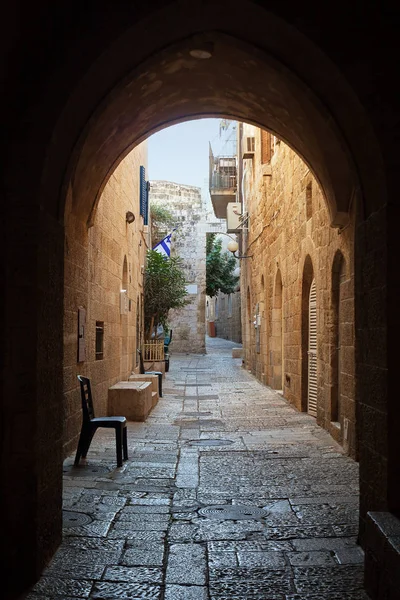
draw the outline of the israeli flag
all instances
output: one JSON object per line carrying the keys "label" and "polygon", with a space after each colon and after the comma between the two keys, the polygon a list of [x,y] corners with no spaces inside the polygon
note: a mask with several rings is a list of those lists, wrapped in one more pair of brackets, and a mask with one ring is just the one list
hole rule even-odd
{"label": "israeli flag", "polygon": [[153,247],[153,250],[161,254],[167,258],[171,257],[170,256],[171,248],[171,237],[173,232],[172,232],[164,238],[157,244]]}

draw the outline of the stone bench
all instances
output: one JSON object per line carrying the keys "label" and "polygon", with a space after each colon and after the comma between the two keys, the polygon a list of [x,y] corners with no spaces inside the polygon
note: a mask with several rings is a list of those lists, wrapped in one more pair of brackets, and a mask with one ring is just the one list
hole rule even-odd
{"label": "stone bench", "polygon": [[152,406],[154,407],[157,403],[159,399],[158,386],[158,375],[144,374],[138,374],[132,373],[128,379],[129,382],[133,382],[137,381],[142,382],[150,382],[152,385]]}
{"label": "stone bench", "polygon": [[109,416],[125,416],[127,420],[134,421],[144,421],[153,407],[153,403],[152,382],[146,381],[121,381],[109,388],[108,393],[108,410]]}
{"label": "stone bench", "polygon": [[144,360],[144,367],[146,371],[157,371],[162,372],[163,376],[164,379],[165,377],[165,360],[155,361],[150,361]]}
{"label": "stone bench", "polygon": [[243,348],[232,348],[232,358],[242,358],[243,356]]}

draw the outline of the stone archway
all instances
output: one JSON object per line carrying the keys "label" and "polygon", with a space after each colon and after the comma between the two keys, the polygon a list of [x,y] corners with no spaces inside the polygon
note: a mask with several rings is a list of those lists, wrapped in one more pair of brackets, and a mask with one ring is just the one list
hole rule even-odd
{"label": "stone archway", "polygon": [[[4,170],[8,214],[1,224],[4,228],[2,327],[4,331],[4,442],[2,477],[8,484],[3,500],[8,516],[3,536],[11,558],[5,566],[16,589],[26,587],[37,575],[57,546],[61,532],[62,391],[63,231],[62,223],[67,194],[79,228],[89,226],[102,190],[112,170],[134,145],[164,125],[201,116],[228,116],[254,123],[276,134],[294,148],[310,166],[323,189],[333,225],[344,225],[351,202],[357,202],[360,219],[366,220],[357,230],[356,284],[358,288],[357,331],[366,335],[372,353],[359,356],[358,372],[360,409],[367,413],[377,396],[381,399],[377,412],[381,415],[380,441],[387,441],[388,428],[395,427],[396,418],[386,419],[386,357],[379,341],[386,338],[386,314],[382,306],[371,318],[369,299],[362,293],[365,275],[363,266],[379,252],[376,279],[384,291],[386,284],[386,238],[375,234],[385,226],[386,178],[393,181],[393,191],[397,194],[397,170],[384,162],[374,133],[380,137],[380,147],[386,148],[395,132],[384,123],[378,101],[375,107],[369,95],[370,73],[357,70],[360,56],[371,47],[367,24],[375,34],[375,19],[366,17],[356,31],[347,27],[337,4],[338,20],[330,24],[301,5],[271,7],[270,12],[254,2],[221,2],[216,9],[213,3],[163,2],[113,11],[100,1],[91,20],[74,13],[78,23],[66,22],[51,29],[45,7],[37,7],[32,23],[10,23],[17,33],[9,39],[20,47],[10,53],[12,67],[5,88],[8,101]],[[363,471],[367,502],[363,506],[363,516],[370,505],[382,510],[399,508],[399,485],[396,470],[399,443],[394,429],[389,446],[389,456],[379,454],[381,446],[363,430],[360,441],[367,455],[382,457],[379,479]],[[392,72],[383,45],[368,59],[373,73]],[[198,61],[189,52],[205,43],[212,45],[212,60]],[[390,104],[383,101],[385,116],[390,123]],[[393,293],[393,315],[397,313],[397,298]],[[20,576],[20,564],[25,564],[24,578]],[[389,333],[397,340],[395,327]]]}
{"label": "stone archway", "polygon": [[93,223],[95,210],[103,188],[114,169],[133,147],[152,133],[166,126],[189,119],[214,116],[231,117],[261,126],[271,131],[293,148],[310,167],[321,185],[327,203],[331,225],[339,227],[347,225],[349,208],[355,197],[359,184],[351,153],[344,150],[342,134],[330,121],[325,109],[312,95],[311,90],[305,90],[303,83],[268,55],[241,40],[221,33],[207,32],[200,39],[200,45],[205,38],[214,51],[209,61],[191,57],[190,50],[198,43],[198,36],[190,37],[155,54],[135,69],[118,84],[96,109],[86,130],[73,150],[73,157],[68,166],[66,186],[71,182],[73,190],[73,210],[82,216],[89,226]]}

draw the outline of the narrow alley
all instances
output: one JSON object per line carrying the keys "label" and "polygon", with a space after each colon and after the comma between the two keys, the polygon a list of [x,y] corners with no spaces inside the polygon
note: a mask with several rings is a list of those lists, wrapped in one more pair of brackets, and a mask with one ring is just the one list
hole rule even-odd
{"label": "narrow alley", "polygon": [[114,431],[98,429],[85,462],[75,469],[72,455],[64,462],[64,539],[53,560],[27,598],[33,600],[90,598],[105,599],[121,598],[167,600],[367,600],[363,587],[363,554],[356,542],[358,526],[358,466],[309,415],[297,412],[276,392],[262,385],[241,366],[241,359],[232,359],[231,348],[238,344],[215,338],[207,338],[207,355],[174,354],[164,382],[164,395],[144,423],[128,423],[129,459],[121,469],[116,469]]}

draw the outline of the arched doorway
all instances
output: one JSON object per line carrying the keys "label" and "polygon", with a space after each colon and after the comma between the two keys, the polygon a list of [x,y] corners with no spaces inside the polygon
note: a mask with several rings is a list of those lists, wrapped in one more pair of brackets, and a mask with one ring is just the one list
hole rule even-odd
{"label": "arched doorway", "polygon": [[[311,258],[308,254],[303,265],[302,292],[301,338],[302,340],[301,346],[302,352],[301,360],[302,368],[301,366],[302,384],[301,383],[302,394],[301,407],[304,412],[309,412],[309,395],[310,390],[313,396],[311,403],[311,414],[316,417],[317,401],[317,397],[316,380],[311,382],[311,390],[309,380],[310,374],[310,367],[312,367],[312,373],[316,372],[316,355],[314,361],[314,356],[316,352],[316,330],[316,304],[314,270]],[[311,312],[311,298],[313,302],[313,308]],[[314,290],[312,294],[311,293],[313,282],[314,284]],[[311,324],[311,319],[315,319],[315,323]],[[310,341],[310,332],[314,336]],[[310,356],[310,347],[312,353]]]}
{"label": "arched doorway", "polygon": [[252,326],[251,313],[252,309],[251,302],[251,296],[250,289],[251,288],[247,287],[246,300],[246,309],[245,313],[246,317],[243,329],[244,336],[246,341],[245,345],[246,351],[246,363],[248,367],[251,367],[252,363],[253,350],[252,347]]}
{"label": "arched doorway", "polygon": [[271,356],[272,378],[272,387],[277,390],[283,390],[283,290],[281,273],[278,268],[275,279],[273,303],[272,318],[271,343]]}
{"label": "arched doorway", "polygon": [[308,302],[308,348],[307,352],[308,356],[307,373],[307,413],[315,417],[317,416],[317,306],[316,283],[314,278],[310,287]]}
{"label": "arched doorway", "polygon": [[[368,88],[368,71],[350,86],[353,50],[355,55],[370,44],[370,36],[365,35],[365,47],[354,42],[353,35],[342,36],[340,52],[335,51],[340,34],[322,35],[314,44],[311,31],[325,31],[326,21],[309,15],[301,5],[294,6],[289,18],[284,7],[271,7],[270,12],[254,2],[221,3],[223,10],[215,10],[212,2],[196,5],[196,19],[190,6],[182,2],[125,8],[112,14],[101,4],[88,22],[79,21],[79,28],[67,23],[59,34],[54,52],[44,52],[38,42],[45,44],[51,28],[38,11],[38,27],[11,38],[21,41],[21,53],[13,52],[21,87],[12,72],[8,118],[12,142],[5,162],[7,197],[12,200],[5,227],[8,247],[4,257],[5,304],[3,314],[4,339],[12,341],[12,348],[5,343],[4,422],[12,424],[23,407],[25,421],[34,424],[31,431],[5,431],[7,456],[2,469],[3,480],[9,482],[4,501],[11,511],[4,534],[14,561],[6,566],[17,583],[20,564],[27,564],[27,582],[33,580],[57,545],[61,530],[62,391],[63,217],[67,189],[79,228],[91,222],[101,191],[114,167],[133,145],[167,123],[204,115],[224,115],[251,121],[273,131],[298,151],[312,168],[324,190],[333,224],[343,224],[358,183],[357,171],[361,179],[365,214],[383,224],[380,208],[386,204],[385,168],[372,129],[382,122],[378,107],[374,117],[369,98],[362,107],[357,96],[357,86]],[[214,46],[212,64],[187,57],[198,43],[197,32],[204,32],[200,42],[211,42]],[[380,484],[375,486],[373,506],[386,508],[387,470],[381,469]],[[378,242],[372,239],[370,247],[364,247],[363,230],[359,229],[358,275]],[[370,300],[359,296],[359,331],[370,334],[368,310]],[[367,400],[372,393],[368,388],[371,366],[360,358],[358,379]],[[25,295],[30,295],[29,310],[19,314],[16,329],[14,311],[21,299],[21,279]],[[386,405],[386,374],[378,386]],[[21,229],[21,215],[26,225],[23,238],[10,234]],[[23,463],[30,477],[19,477],[17,466]],[[386,368],[377,355],[373,363],[377,370]],[[31,87],[27,73],[35,71],[35,85]],[[387,323],[382,308],[379,312],[382,330]],[[396,507],[396,494],[389,492],[390,506]],[[350,57],[349,78],[342,57]],[[15,390],[15,376],[27,383]],[[393,470],[392,490],[398,488]],[[389,445],[395,458],[397,444]],[[52,506],[51,514],[39,507]],[[381,437],[386,440],[387,429],[383,427]],[[371,335],[371,349],[377,347]],[[45,540],[39,531],[47,531]],[[381,147],[386,147],[384,133]]]}

